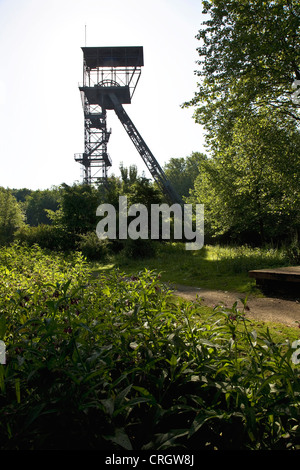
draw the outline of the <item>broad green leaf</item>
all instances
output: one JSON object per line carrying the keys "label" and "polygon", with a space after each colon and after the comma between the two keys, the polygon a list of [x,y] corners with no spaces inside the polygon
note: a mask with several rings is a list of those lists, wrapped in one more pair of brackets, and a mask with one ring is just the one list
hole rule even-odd
{"label": "broad green leaf", "polygon": [[121,447],[126,450],[133,450],[133,449],[132,445],[128,436],[123,429],[117,429],[114,436],[104,436],[106,440],[108,440],[115,443]]}

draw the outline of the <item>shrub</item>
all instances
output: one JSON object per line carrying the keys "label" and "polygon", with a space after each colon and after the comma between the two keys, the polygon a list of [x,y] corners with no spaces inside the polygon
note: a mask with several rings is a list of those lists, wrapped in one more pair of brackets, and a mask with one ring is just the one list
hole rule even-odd
{"label": "shrub", "polygon": [[124,247],[122,253],[125,257],[130,258],[150,258],[156,256],[156,246],[155,242],[149,239],[143,239],[139,238],[135,240],[129,239],[124,242]]}
{"label": "shrub", "polygon": [[38,245],[42,248],[52,250],[63,251],[74,250],[76,241],[76,235],[68,233],[62,229],[51,225],[42,224],[37,226],[30,226],[26,225],[18,230],[14,239],[29,246]]}
{"label": "shrub", "polygon": [[80,240],[77,244],[78,250],[82,252],[85,257],[89,260],[100,260],[104,261],[107,257],[109,253],[109,242],[106,240],[99,240],[95,232],[90,232],[86,234],[80,235]]}
{"label": "shrub", "polygon": [[290,244],[286,249],[286,254],[290,264],[294,265],[298,265],[300,262],[300,244],[298,240],[298,238],[294,238]]}

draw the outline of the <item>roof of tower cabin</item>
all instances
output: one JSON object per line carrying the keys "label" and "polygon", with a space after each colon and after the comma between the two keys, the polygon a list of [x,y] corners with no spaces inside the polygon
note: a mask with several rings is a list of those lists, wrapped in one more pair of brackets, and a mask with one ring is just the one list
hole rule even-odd
{"label": "roof of tower cabin", "polygon": [[82,47],[86,67],[92,69],[100,67],[135,67],[144,65],[143,51],[143,47]]}

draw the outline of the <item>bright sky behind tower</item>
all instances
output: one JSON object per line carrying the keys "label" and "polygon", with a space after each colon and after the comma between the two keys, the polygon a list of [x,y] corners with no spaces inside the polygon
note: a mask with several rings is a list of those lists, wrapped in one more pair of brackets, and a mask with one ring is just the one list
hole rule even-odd
{"label": "bright sky behind tower", "polygon": [[[81,47],[86,45],[91,47],[120,46],[144,46],[144,67],[131,104],[123,106],[161,166],[173,157],[185,157],[196,151],[205,151],[202,128],[192,120],[193,109],[183,110],[180,105],[194,96],[198,77],[194,75],[198,55],[196,49],[200,44],[195,38],[203,20],[201,0],[0,0],[0,49],[1,63],[0,86],[0,186],[14,188],[44,189],[64,183],[71,184],[81,180],[80,164],[74,161],[74,154],[84,152],[84,120],[78,84],[82,81],[83,57]],[[125,167],[136,163],[140,174],[144,171],[146,176],[151,177],[136,149],[113,111],[108,111],[107,126],[113,130],[107,148],[113,164],[108,174],[119,174],[119,165],[122,161]]]}

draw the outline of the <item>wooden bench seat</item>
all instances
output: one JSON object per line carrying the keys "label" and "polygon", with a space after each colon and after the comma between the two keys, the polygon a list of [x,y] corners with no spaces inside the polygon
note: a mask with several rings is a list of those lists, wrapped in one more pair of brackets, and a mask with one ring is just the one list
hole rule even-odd
{"label": "wooden bench seat", "polygon": [[256,285],[265,291],[271,291],[281,293],[296,294],[300,297],[300,266],[288,266],[290,267],[270,268],[249,271],[249,277],[256,279]]}

